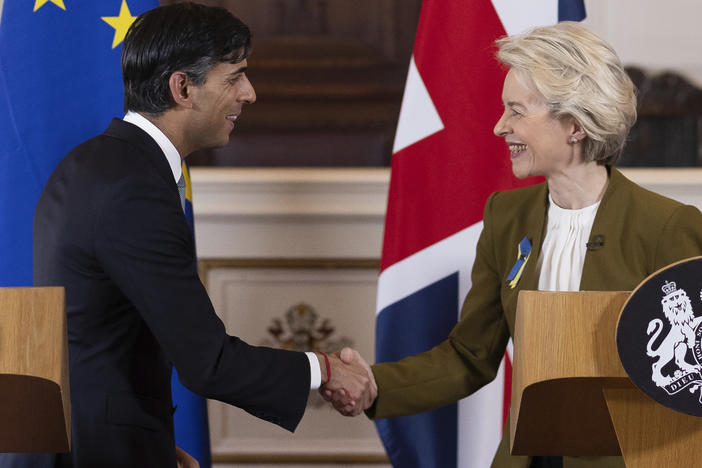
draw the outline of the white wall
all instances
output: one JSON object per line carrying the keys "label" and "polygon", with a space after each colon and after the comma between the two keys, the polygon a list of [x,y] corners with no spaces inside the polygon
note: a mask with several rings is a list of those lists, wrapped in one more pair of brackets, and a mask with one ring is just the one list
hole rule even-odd
{"label": "white wall", "polygon": [[635,65],[650,71],[674,70],[680,73],[698,85],[702,87],[702,30],[699,26],[699,21],[702,16],[702,3],[698,0],[615,0],[585,0],[588,17],[585,22],[591,29],[610,43],[616,50],[625,65]]}

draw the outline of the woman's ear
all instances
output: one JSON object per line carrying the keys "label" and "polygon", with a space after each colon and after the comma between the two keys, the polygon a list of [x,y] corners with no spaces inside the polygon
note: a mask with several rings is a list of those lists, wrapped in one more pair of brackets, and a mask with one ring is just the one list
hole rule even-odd
{"label": "woman's ear", "polygon": [[176,105],[188,108],[192,108],[192,95],[191,91],[192,83],[189,79],[186,73],[178,71],[172,73],[168,82],[170,91],[172,98]]}
{"label": "woman's ear", "polygon": [[572,121],[573,125],[570,136],[571,140],[576,139],[574,140],[581,141],[587,136],[581,125],[577,120],[573,118]]}

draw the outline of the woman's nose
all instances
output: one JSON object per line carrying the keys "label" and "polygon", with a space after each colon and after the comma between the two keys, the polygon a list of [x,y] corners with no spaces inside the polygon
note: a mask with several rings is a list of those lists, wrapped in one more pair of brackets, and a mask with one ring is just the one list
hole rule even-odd
{"label": "woman's nose", "polygon": [[504,111],[503,113],[499,119],[496,123],[493,130],[495,135],[499,137],[503,137],[509,133],[504,122],[506,113]]}

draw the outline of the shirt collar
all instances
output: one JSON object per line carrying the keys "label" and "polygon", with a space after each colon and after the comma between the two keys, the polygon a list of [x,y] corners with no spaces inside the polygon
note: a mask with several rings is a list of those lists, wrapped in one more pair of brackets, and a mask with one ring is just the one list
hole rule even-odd
{"label": "shirt collar", "polygon": [[139,113],[128,111],[124,117],[123,120],[132,124],[138,127],[144,131],[152,138],[153,138],[163,152],[168,162],[176,182],[181,178],[182,172],[182,160],[176,148],[164,133],[155,125]]}

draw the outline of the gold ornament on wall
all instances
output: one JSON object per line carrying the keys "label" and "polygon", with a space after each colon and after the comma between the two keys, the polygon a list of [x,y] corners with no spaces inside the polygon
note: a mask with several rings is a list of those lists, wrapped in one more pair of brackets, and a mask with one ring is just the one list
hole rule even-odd
{"label": "gold ornament on wall", "polygon": [[[315,351],[330,353],[338,351],[344,347],[353,347],[353,340],[345,336],[335,336],[335,330],[329,318],[320,319],[319,315],[311,305],[301,302],[288,308],[283,318],[273,318],[267,330],[272,339],[264,339],[261,344],[266,346],[300,352]],[[325,402],[317,391],[311,391],[308,401],[308,405],[317,408],[324,406]]]}
{"label": "gold ornament on wall", "polygon": [[353,341],[345,336],[335,336],[335,329],[328,317],[320,319],[319,315],[311,305],[301,302],[288,308],[283,318],[272,318],[271,325],[267,328],[268,334],[273,338],[263,340],[262,345],[294,351],[319,351],[327,353],[335,352],[346,346],[353,347]]}

